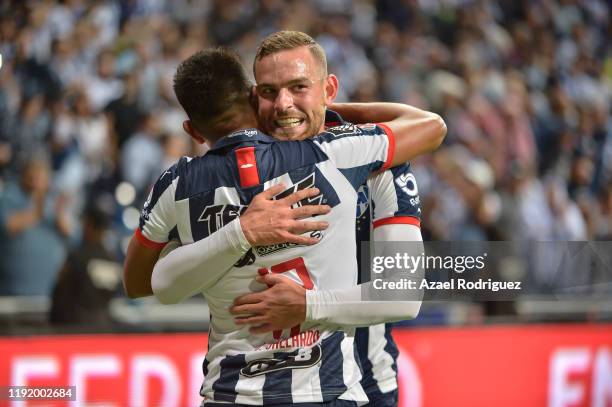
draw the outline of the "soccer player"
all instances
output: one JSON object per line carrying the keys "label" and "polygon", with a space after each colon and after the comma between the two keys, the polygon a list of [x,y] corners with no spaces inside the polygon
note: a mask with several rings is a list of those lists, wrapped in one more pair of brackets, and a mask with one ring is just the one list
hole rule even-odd
{"label": "soccer player", "polygon": [[[357,284],[353,219],[357,196],[356,189],[374,169],[406,161],[411,146],[401,120],[388,122],[386,128],[372,125],[361,128],[344,126],[330,130],[313,141],[294,143],[279,143],[255,130],[255,113],[250,109],[244,89],[248,84],[238,61],[222,51],[211,51],[193,56],[181,65],[175,78],[175,90],[190,119],[188,126],[192,136],[202,141],[204,133],[215,146],[207,155],[190,160],[183,159],[160,177],[142,215],[139,240],[154,245],[164,244],[174,229],[183,243],[198,242],[178,249],[167,258],[180,251],[187,257],[192,256],[188,251],[208,238],[209,249],[229,242],[235,251],[246,253],[238,264],[232,265],[233,259],[224,267],[184,273],[174,282],[188,292],[204,290],[212,312],[211,329],[202,393],[208,406],[217,401],[255,405],[285,405],[298,402],[325,402],[329,405],[344,405],[342,400],[365,401],[359,382],[360,373],[353,355],[352,336],[313,323],[291,328],[291,337],[283,339],[281,332],[264,335],[251,335],[246,328],[237,327],[227,309],[236,295],[254,290],[253,276],[267,272],[286,273],[310,288],[321,286],[338,289],[348,283]],[[331,228],[319,233],[320,243],[311,247],[288,245],[251,250],[240,229],[238,216],[256,193],[269,186],[283,181],[291,185],[287,190],[272,187],[278,198],[293,190],[315,185],[320,193],[310,201],[325,201],[331,210],[322,220],[330,220]],[[153,283],[156,294],[164,289],[154,273]],[[231,127],[242,130],[220,138]],[[393,143],[393,131],[398,133],[397,143]]]}
{"label": "soccer player", "polygon": [[[271,329],[285,328],[306,321],[331,322],[345,325],[372,326],[357,329],[355,340],[363,369],[362,384],[370,400],[370,405],[375,407],[396,406],[398,400],[396,363],[398,350],[391,334],[391,325],[377,324],[381,322],[402,319],[410,305],[390,302],[383,306],[369,302],[360,302],[361,289],[357,286],[339,290],[306,291],[301,287],[277,276],[267,275],[262,281],[274,287],[260,293],[249,294],[236,298],[232,312],[241,317],[237,323],[255,325],[251,332],[266,332]],[[264,39],[256,55],[254,69],[259,99],[258,115],[264,131],[278,138],[297,140],[312,136],[327,126],[346,125],[342,117],[328,110],[324,125],[325,105],[319,78],[327,77],[324,51],[307,34],[282,30]],[[420,205],[416,181],[408,163],[378,175],[359,187],[359,204],[357,210],[357,229],[358,249],[363,241],[421,241],[420,226]],[[411,134],[415,143],[415,155],[428,150],[439,143],[444,133],[434,126],[419,126],[419,122],[435,122],[436,116],[415,110],[413,117],[415,121]],[[367,116],[350,106],[334,105],[335,109],[342,112],[349,121],[358,122],[384,120],[380,112],[369,110]],[[298,88],[305,78],[314,84],[304,89]],[[301,70],[304,66],[312,69]]]}

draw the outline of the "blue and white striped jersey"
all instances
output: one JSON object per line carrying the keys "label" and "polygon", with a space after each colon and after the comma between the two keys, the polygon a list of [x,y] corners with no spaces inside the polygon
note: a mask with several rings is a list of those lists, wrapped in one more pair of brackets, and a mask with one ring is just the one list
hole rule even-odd
{"label": "blue and white striped jersey", "polygon": [[307,247],[289,244],[253,248],[221,278],[203,291],[211,311],[209,346],[204,365],[205,377],[201,392],[206,402],[258,405],[285,405],[293,403],[330,401],[337,398],[359,401],[368,401],[360,385],[361,374],[354,344],[354,332],[339,331],[332,327],[310,323],[265,335],[251,335],[246,327],[238,327],[228,309],[236,296],[266,288],[253,280],[260,273],[283,273],[309,289],[338,289],[357,282],[357,272],[354,219],[358,187],[363,184],[371,172],[388,167],[392,159],[393,134],[377,125],[356,126],[346,124],[329,129],[315,138],[299,142],[279,142],[252,129],[236,132],[220,140],[205,156],[192,159],[184,158],[163,174],[155,184],[143,210],[137,237],[151,245],[164,245],[174,233],[185,244],[203,239],[240,215],[256,194],[281,182],[289,187],[279,197],[300,189],[315,186],[321,191],[320,195],[297,205],[324,203],[332,207],[330,214],[319,217],[330,222],[330,228],[320,233],[321,241],[316,245]]}
{"label": "blue and white striped jersey", "polygon": [[[420,227],[421,211],[417,183],[408,163],[382,172],[372,177],[358,188],[357,220],[356,225],[357,249],[359,254],[361,247],[361,242],[367,242],[371,240],[371,232],[373,228],[389,224],[409,224]],[[397,388],[397,359],[399,351],[391,334],[392,324],[381,324],[356,329],[355,340],[359,357],[363,370],[363,377],[361,383],[366,393],[378,392],[387,393]],[[335,125],[347,123],[336,113],[328,110],[326,114],[326,125]],[[362,257],[358,255],[358,263]]]}

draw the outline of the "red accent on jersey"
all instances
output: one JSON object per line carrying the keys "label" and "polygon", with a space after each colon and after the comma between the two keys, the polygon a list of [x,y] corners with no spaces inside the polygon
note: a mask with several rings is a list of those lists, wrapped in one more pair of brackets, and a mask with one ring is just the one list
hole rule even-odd
{"label": "red accent on jersey", "polygon": [[144,246],[151,249],[157,250],[161,250],[168,243],[166,242],[159,243],[149,239],[145,236],[141,232],[140,228],[137,228],[134,234],[134,237]]}
{"label": "red accent on jersey", "polygon": [[341,125],[343,123],[336,121],[332,122],[327,122],[325,123],[325,127],[333,127]]}
{"label": "red accent on jersey", "polygon": [[382,128],[388,136],[388,147],[387,158],[381,170],[386,170],[390,168],[392,163],[395,152],[395,136],[392,130],[386,125],[381,123],[376,124]]}
{"label": "red accent on jersey", "polygon": [[255,147],[246,147],[235,150],[240,179],[241,187],[246,188],[261,184],[260,183],[255,155]]}
{"label": "red accent on jersey", "polygon": [[400,216],[396,217],[392,217],[380,219],[373,222],[373,227],[376,228],[384,225],[397,224],[408,224],[416,226],[420,228],[420,221],[418,218],[411,216]]}

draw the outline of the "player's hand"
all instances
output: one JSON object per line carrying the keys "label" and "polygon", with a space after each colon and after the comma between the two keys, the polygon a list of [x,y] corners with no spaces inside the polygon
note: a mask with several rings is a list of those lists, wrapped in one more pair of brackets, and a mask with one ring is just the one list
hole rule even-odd
{"label": "player's hand", "polygon": [[306,312],[306,289],[285,276],[270,273],[262,276],[258,276],[256,280],[262,284],[266,284],[270,287],[262,292],[246,294],[236,298],[229,310],[235,316],[235,323],[240,326],[245,325],[251,325],[250,333],[255,334],[267,333],[279,329],[288,329],[300,324],[305,320]]}
{"label": "player's hand", "polygon": [[307,232],[324,230],[328,227],[328,223],[324,221],[309,221],[301,220],[309,217],[328,213],[332,209],[327,205],[303,205],[295,208],[291,207],[301,200],[317,196],[320,192],[317,188],[308,188],[294,193],[278,200],[273,200],[274,196],[284,190],[284,185],[278,184],[256,195],[243,215],[239,218],[244,235],[252,246],[263,246],[288,242],[303,245],[311,245],[318,242],[317,238],[301,235]]}

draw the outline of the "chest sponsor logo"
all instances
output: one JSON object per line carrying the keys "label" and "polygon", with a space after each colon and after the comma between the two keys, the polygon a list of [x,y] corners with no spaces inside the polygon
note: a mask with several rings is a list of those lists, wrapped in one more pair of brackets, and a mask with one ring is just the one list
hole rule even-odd
{"label": "chest sponsor logo", "polygon": [[239,371],[244,376],[249,377],[253,377],[276,371],[287,369],[294,369],[307,368],[316,365],[321,359],[322,353],[321,346],[318,344],[310,348],[301,348],[294,352],[283,354],[274,354],[279,357],[258,359],[250,362]]}

